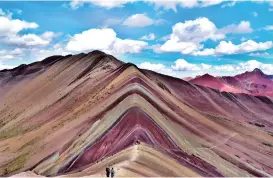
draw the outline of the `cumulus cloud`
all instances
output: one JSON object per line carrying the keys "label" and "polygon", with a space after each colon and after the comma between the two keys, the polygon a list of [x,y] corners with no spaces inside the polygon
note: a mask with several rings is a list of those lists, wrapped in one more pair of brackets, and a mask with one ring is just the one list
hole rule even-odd
{"label": "cumulus cloud", "polygon": [[170,36],[170,39],[166,41],[163,45],[159,46],[159,44],[155,49],[154,47],[154,52],[179,52],[183,54],[192,54],[198,56],[215,55],[215,49],[207,49],[200,51],[205,47],[200,43],[210,40],[217,41],[225,38],[226,34],[233,33],[248,33],[252,32],[251,24],[247,21],[241,21],[238,25],[234,24],[229,25],[221,29],[218,29],[215,24],[205,17],[201,17],[194,20],[190,20],[183,22],[185,23],[180,22],[176,24],[172,27],[172,32]]}
{"label": "cumulus cloud", "polygon": [[164,23],[164,20],[163,19],[155,20],[150,18],[145,14],[135,14],[131,16],[126,19],[123,23],[123,25],[125,25],[131,27],[144,27],[149,26],[155,24],[160,24]]}
{"label": "cumulus cloud", "polygon": [[206,7],[220,4],[225,0],[212,0],[214,1],[210,0],[204,0],[199,4],[203,7]]}
{"label": "cumulus cloud", "polygon": [[161,46],[157,46],[157,49],[154,49],[154,52],[179,52],[183,54],[189,54],[193,53],[193,52],[203,48],[203,45],[199,44],[200,43],[188,42],[179,42],[175,40],[168,40]]}
{"label": "cumulus cloud", "polygon": [[122,39],[116,38],[115,42],[113,44],[112,48],[107,50],[109,50],[109,53],[114,54],[121,55],[127,53],[140,53],[148,44],[146,42],[135,40],[126,39]]}
{"label": "cumulus cloud", "polygon": [[10,52],[12,55],[22,55],[24,53],[24,49],[18,48],[15,49]]}
{"label": "cumulus cloud", "polygon": [[234,45],[231,41],[225,42],[227,41],[221,41],[220,43],[215,49],[216,54],[236,54],[250,52],[262,50],[266,50],[270,48],[272,48],[273,44],[272,41],[262,42],[258,42],[258,43],[252,40],[248,40],[248,41],[242,43],[238,45]]}
{"label": "cumulus cloud", "polygon": [[144,62],[140,64],[139,67],[143,69],[146,69],[155,71],[159,71],[166,68],[165,67],[163,64],[155,64],[148,62]]}
{"label": "cumulus cloud", "polygon": [[125,53],[138,53],[146,47],[148,46],[148,43],[142,41],[127,39],[121,39],[116,36],[116,32],[112,29],[108,28],[103,28],[105,29],[91,29],[83,32],[79,34],[74,34],[76,35],[72,36],[65,48],[69,51],[76,52],[88,51],[93,50],[101,50],[111,54],[121,55]]}
{"label": "cumulus cloud", "polygon": [[45,46],[49,44],[52,40],[55,37],[59,35],[52,32],[46,32],[39,36],[35,34],[29,34],[21,35],[21,36],[16,34],[16,35],[7,36],[7,37],[2,39],[1,41],[4,43],[11,45],[24,47]]}
{"label": "cumulus cloud", "polygon": [[218,30],[218,29],[213,22],[211,22],[208,18],[202,17],[203,18],[198,18],[194,20],[190,20],[186,21],[183,23],[179,22],[173,26],[173,31],[171,35],[171,40],[181,41],[188,42],[188,41],[193,42],[200,42],[205,41],[209,39],[216,41],[217,40],[225,38],[225,34]]}
{"label": "cumulus cloud", "polygon": [[91,29],[83,32],[79,34],[76,34],[71,38],[66,47],[67,50],[74,51],[79,51],[77,52],[91,50],[95,49],[102,50],[109,49],[112,47],[111,46],[116,39],[116,34],[114,30],[109,28],[104,28],[106,29]]}
{"label": "cumulus cloud", "polygon": [[228,55],[245,53],[257,51],[260,51],[269,49],[273,47],[273,43],[272,41],[260,42],[256,42],[252,40],[249,40],[247,41],[237,45],[234,44],[230,41],[221,41],[218,46],[214,49],[213,48],[207,49],[200,51],[193,52],[192,54],[196,56],[200,56],[219,55]]}
{"label": "cumulus cloud", "polygon": [[236,33],[240,34],[245,33],[250,33],[254,30],[251,27],[251,25],[249,21],[241,21],[238,25],[234,24],[229,25],[225,27],[222,29],[221,30],[222,32],[226,34],[231,33]]}
{"label": "cumulus cloud", "polygon": [[11,19],[5,16],[0,16],[0,37],[3,36],[9,36],[14,35],[21,31],[25,29],[31,29],[38,28],[39,26],[39,25],[33,22],[28,22],[17,19]]}
{"label": "cumulus cloud", "polygon": [[10,60],[18,59],[22,59],[18,57],[21,55],[21,54],[19,50],[20,49],[16,49],[11,51],[5,50],[0,50],[0,70],[6,69],[10,69],[15,67],[17,67],[9,64],[6,64],[4,63]]}
{"label": "cumulus cloud", "polygon": [[15,59],[21,59],[22,57],[23,56],[24,56],[25,49],[17,48],[16,48],[12,50],[0,50],[0,61],[5,61]]}
{"label": "cumulus cloud", "polygon": [[178,59],[174,62],[176,63],[170,67],[174,70],[181,71],[189,71],[187,70],[198,71],[202,69],[195,64],[188,63],[186,60],[182,59]]}
{"label": "cumulus cloud", "polygon": [[[224,1],[222,0],[216,0],[212,1],[208,0],[171,0],[173,1],[167,0],[144,0],[142,1],[151,4],[153,4],[157,9],[162,8],[166,10],[172,10],[176,12],[177,12],[177,7],[179,6],[185,8],[204,7],[206,7],[220,4]],[[102,7],[109,9],[111,8],[122,7],[126,4],[129,3],[137,2],[137,0],[89,0],[73,0],[69,3],[72,9],[76,9],[85,3],[90,3],[97,6]]]}
{"label": "cumulus cloud", "polygon": [[191,1],[187,0],[188,1],[184,0],[169,1],[165,1],[161,0],[160,1],[156,0],[146,0],[144,1],[152,4],[155,5],[155,6],[157,9],[162,7],[163,8],[166,10],[170,10],[170,9],[176,12],[177,12],[177,6],[180,6],[186,8],[190,8],[197,7],[199,4],[197,0],[189,0]]}
{"label": "cumulus cloud", "polygon": [[140,39],[143,40],[154,40],[156,37],[154,33],[150,33],[150,34],[142,36]]}
{"label": "cumulus cloud", "polygon": [[2,41],[6,43],[6,44],[20,46],[26,47],[37,46],[44,46],[49,44],[49,41],[45,40],[44,40],[40,37],[34,34],[27,34],[25,35],[19,36],[17,35],[9,37],[8,37]]}
{"label": "cumulus cloud", "polygon": [[243,63],[239,63],[239,66],[242,71],[251,71],[255,69],[255,68],[259,68],[260,69],[264,72],[268,74],[273,74],[273,64],[268,64],[262,63],[258,61],[254,60],[250,60],[248,61]]}
{"label": "cumulus cloud", "polygon": [[228,64],[226,65],[214,66],[215,70],[224,71],[234,71],[235,70],[234,66]]}
{"label": "cumulus cloud", "polygon": [[[6,44],[14,46],[19,46],[24,48],[26,47],[45,46],[49,44],[52,40],[54,38],[61,34],[48,31],[39,36],[40,35],[32,34],[33,33],[21,35],[18,33],[26,29],[35,29],[39,27],[38,23],[32,22],[28,22],[23,20],[15,19],[10,18],[12,17],[4,16],[0,16],[0,41],[4,44]],[[1,14],[3,14],[1,9]]]}
{"label": "cumulus cloud", "polygon": [[85,3],[90,3],[97,6],[103,7],[109,9],[117,7],[123,7],[125,4],[134,2],[137,0],[117,0],[119,1],[115,0],[72,0],[70,3],[70,5],[72,9],[76,9]]}
{"label": "cumulus cloud", "polygon": [[66,55],[71,54],[71,53],[65,50],[62,46],[58,46],[58,44],[57,44],[52,47],[54,48],[47,49],[43,49],[35,48],[30,50],[31,58],[33,58],[33,60],[40,61],[50,56],[57,55],[61,55],[65,56]]}
{"label": "cumulus cloud", "polygon": [[170,68],[171,67],[166,67],[165,65],[158,63],[144,62],[140,64],[139,63],[138,67],[144,69],[150,70],[166,75],[172,76],[176,76],[175,71]]}

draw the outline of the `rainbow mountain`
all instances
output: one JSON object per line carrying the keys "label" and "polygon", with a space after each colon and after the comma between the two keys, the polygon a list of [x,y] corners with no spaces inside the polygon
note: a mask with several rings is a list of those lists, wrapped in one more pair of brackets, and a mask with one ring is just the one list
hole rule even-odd
{"label": "rainbow mountain", "polygon": [[265,96],[259,96],[221,91],[150,71],[140,69],[134,64],[121,62],[114,57],[99,51],[93,51],[87,54],[82,53],[77,55],[53,56],[32,64],[19,66],[13,69],[0,71],[0,176],[7,176],[13,175],[78,177],[87,176],[105,176],[105,168],[110,165],[114,167],[117,177],[128,176],[159,176],[170,177],[187,176],[191,177],[252,176],[262,177],[273,175],[273,103],[272,98]]}

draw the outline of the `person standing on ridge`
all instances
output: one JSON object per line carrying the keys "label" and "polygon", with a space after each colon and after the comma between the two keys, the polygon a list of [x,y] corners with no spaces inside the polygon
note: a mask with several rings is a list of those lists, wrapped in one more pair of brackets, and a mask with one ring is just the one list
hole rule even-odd
{"label": "person standing on ridge", "polygon": [[106,168],[106,176],[109,177],[110,177],[110,167],[108,165]]}
{"label": "person standing on ridge", "polygon": [[114,168],[112,166],[111,173],[111,177],[114,177],[115,171],[114,173]]}

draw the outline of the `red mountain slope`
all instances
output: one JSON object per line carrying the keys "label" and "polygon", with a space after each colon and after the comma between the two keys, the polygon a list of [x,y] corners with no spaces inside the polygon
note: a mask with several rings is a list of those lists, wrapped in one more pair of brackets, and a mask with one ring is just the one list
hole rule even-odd
{"label": "red mountain slope", "polygon": [[207,74],[202,76],[197,77],[189,81],[192,82],[192,83],[212,88],[222,91],[237,93],[245,93],[253,95],[257,95],[268,96],[272,97],[273,95],[273,81],[271,80],[269,75],[264,74],[261,70],[257,69],[255,69],[251,72],[246,72],[242,74],[237,75],[233,77],[214,77]]}

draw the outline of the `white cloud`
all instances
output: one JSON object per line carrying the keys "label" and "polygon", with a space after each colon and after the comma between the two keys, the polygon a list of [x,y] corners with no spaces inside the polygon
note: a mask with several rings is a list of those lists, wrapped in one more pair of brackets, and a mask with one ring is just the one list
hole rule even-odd
{"label": "white cloud", "polygon": [[161,0],[146,0],[144,1],[150,3],[154,4],[157,9],[162,7],[166,10],[170,10],[170,9],[176,12],[177,12],[177,7],[178,5],[185,8],[190,8],[197,7],[199,4],[197,0],[177,0],[169,1],[165,0],[167,1]]}
{"label": "white cloud", "polygon": [[273,47],[273,45],[272,41],[262,42],[260,42],[258,43],[252,40],[248,40],[248,41],[242,43],[238,45],[234,45],[231,41],[225,42],[227,41],[221,41],[219,45],[215,48],[216,54],[236,54],[250,52],[262,50],[266,50]]}
{"label": "white cloud", "polygon": [[225,34],[221,33],[217,28],[214,23],[209,20],[208,18],[202,17],[203,18],[198,18],[194,20],[190,20],[186,21],[183,23],[178,23],[173,26],[173,31],[171,35],[171,40],[181,41],[188,42],[200,42],[205,41],[209,39],[216,41],[217,40],[225,38]]}
{"label": "white cloud", "polygon": [[7,44],[12,45],[26,47],[41,46],[45,46],[49,44],[51,40],[52,39],[44,39],[37,35],[33,34],[28,34],[20,36],[18,35],[10,36],[6,38],[5,37],[2,41]]}
{"label": "white cloud", "polygon": [[7,51],[5,50],[0,50],[0,55],[6,54]]}
{"label": "white cloud", "polygon": [[220,4],[225,0],[203,0],[201,4],[202,7],[206,7]]}
{"label": "white cloud", "polygon": [[160,24],[164,23],[164,20],[163,19],[155,20],[150,18],[145,14],[135,14],[131,16],[126,19],[123,23],[123,25],[125,25],[131,27],[144,27],[149,26],[155,24]]}
{"label": "white cloud", "polygon": [[218,46],[214,49],[213,48],[207,49],[205,49],[201,51],[197,51],[192,53],[193,55],[200,56],[219,55],[228,55],[245,53],[257,51],[260,51],[269,49],[273,47],[273,41],[259,42],[258,43],[252,40],[249,40],[247,41],[237,45],[234,44],[230,41],[221,41]]}
{"label": "white cloud", "polygon": [[154,33],[150,33],[150,34],[142,36],[140,39],[143,40],[154,40],[156,37]]}
{"label": "white cloud", "polygon": [[170,67],[174,70],[181,71],[187,71],[191,70],[194,71],[198,71],[202,69],[195,64],[188,63],[186,60],[182,59],[178,59],[174,62],[176,63]]}
{"label": "white cloud", "polygon": [[136,40],[124,39],[125,40],[117,38],[113,44],[112,48],[110,49],[108,49],[111,54],[121,55],[127,53],[140,53],[142,49],[143,49],[149,45],[145,42]]}
{"label": "white cloud", "polygon": [[188,42],[180,42],[171,39],[171,40],[166,41],[162,46],[156,46],[158,47],[154,49],[154,52],[179,52],[183,54],[189,54],[193,53],[193,52],[203,48],[203,45],[198,44],[200,43]]}
{"label": "white cloud", "polygon": [[13,50],[10,52],[12,55],[22,55],[24,52],[24,50],[20,48],[17,48]]}
{"label": "white cloud", "polygon": [[215,53],[214,49],[207,49],[200,51],[204,46],[199,43],[209,40],[217,41],[225,38],[226,34],[233,33],[248,33],[252,32],[252,28],[250,27],[250,23],[247,21],[241,21],[238,25],[234,24],[229,25],[221,29],[218,29],[215,24],[207,18],[203,17],[202,18],[198,18],[194,20],[190,20],[183,22],[185,23],[180,22],[176,24],[172,27],[172,34],[170,35],[170,39],[166,41],[163,45],[159,46],[159,45],[155,46],[154,52],[179,52],[183,54],[192,54],[198,56],[214,55]]}
{"label": "white cloud", "polygon": [[159,71],[165,68],[166,67],[162,64],[155,64],[148,62],[144,62],[140,64],[139,67],[143,69],[146,69],[155,71]]}
{"label": "white cloud", "polygon": [[237,34],[244,33],[250,33],[254,30],[251,27],[251,25],[249,21],[241,21],[240,24],[236,25],[237,24],[232,24],[227,26],[220,30],[222,31],[222,32],[226,34],[231,33],[239,33]]}
{"label": "white cloud", "polygon": [[267,52],[263,52],[265,53],[256,52],[258,53],[250,53],[249,56],[258,57],[265,57],[271,55]]}
{"label": "white cloud", "polygon": [[224,71],[234,71],[235,70],[234,66],[228,64],[226,65],[222,65],[213,67],[215,68],[215,70]]}
{"label": "white cloud", "polygon": [[251,71],[255,69],[255,68],[259,68],[260,69],[264,72],[268,74],[273,74],[273,64],[265,64],[255,60],[251,60],[243,63],[239,63],[239,65],[242,71]]}
{"label": "white cloud", "polygon": [[35,34],[29,34],[19,35],[18,33],[26,29],[34,29],[39,27],[39,25],[34,22],[29,22],[17,19],[11,19],[10,17],[4,16],[0,16],[0,41],[5,44],[19,46],[26,47],[41,46],[45,46],[49,44],[53,38],[59,35],[58,33],[48,32],[43,33],[41,36],[39,36]]}
{"label": "white cloud", "polygon": [[16,59],[22,59],[20,58],[24,55],[25,49],[17,48],[16,48],[12,50],[0,50],[0,61],[3,60],[1,61]]}
{"label": "white cloud", "polygon": [[3,16],[9,19],[11,19],[13,14],[13,13],[7,10],[4,11],[4,10],[0,8],[0,16]]}
{"label": "white cloud", "polygon": [[196,51],[192,52],[192,55],[197,56],[206,56],[215,55],[215,49],[211,48],[206,48],[208,49],[205,49],[201,51]]}
{"label": "white cloud", "polygon": [[166,41],[163,45],[154,50],[156,52],[180,52],[183,54],[189,54],[199,50],[203,48],[203,47],[204,46],[199,43],[209,39],[214,40],[222,39],[226,36],[223,34],[217,32],[219,31],[217,28],[209,19],[205,18],[197,18],[199,19],[186,21],[183,23],[178,23],[173,26],[172,34],[170,35],[170,39]]}
{"label": "white cloud", "polygon": [[268,31],[273,30],[273,25],[268,25],[270,26],[266,26],[264,29]]}
{"label": "white cloud", "polygon": [[80,52],[94,50],[101,50],[111,54],[121,55],[125,53],[138,53],[143,49],[149,45],[145,42],[136,40],[126,39],[121,39],[116,37],[116,33],[113,29],[107,28],[103,28],[105,29],[91,29],[83,32],[79,34],[75,34],[69,41],[66,47],[66,50],[74,52]]}
{"label": "white cloud", "polygon": [[230,2],[228,0],[227,3],[224,4],[220,7],[223,8],[228,7],[232,7],[236,4],[238,0],[234,0]]}
{"label": "white cloud", "polygon": [[0,36],[7,36],[14,35],[23,30],[24,29],[32,29],[40,27],[37,24],[33,22],[28,22],[16,19],[9,19],[9,18],[4,16],[0,16],[0,25],[1,23],[0,30]]}
{"label": "white cloud", "polygon": [[166,41],[170,39],[170,35],[166,35],[162,37],[158,40],[165,41]]}
{"label": "white cloud", "polygon": [[109,28],[104,28],[106,29],[91,29],[83,32],[79,34],[76,34],[71,38],[66,47],[67,50],[72,51],[78,51],[78,52],[91,50],[96,49],[101,50],[110,49],[112,44],[113,44],[116,39],[116,34],[114,30]]}
{"label": "white cloud", "polygon": [[61,33],[55,33],[51,31],[47,31],[43,33],[40,37],[45,40],[51,41],[52,39],[61,35]]}
{"label": "white cloud", "polygon": [[117,7],[123,7],[125,4],[134,2],[137,0],[72,0],[70,3],[70,5],[72,9],[76,9],[85,3],[89,3],[93,4],[97,6],[103,7],[109,9]]}
{"label": "white cloud", "polygon": [[144,69],[150,70],[166,75],[172,76],[176,76],[176,71],[172,70],[171,68],[159,63],[152,63],[148,62],[144,62],[140,64],[139,63],[138,67]]}
{"label": "white cloud", "polygon": [[61,46],[55,47],[57,45],[53,45],[55,46],[51,49],[41,49],[35,48],[30,50],[31,56],[34,60],[39,61],[40,61],[50,56],[57,55],[61,55],[65,56],[66,55],[71,54],[71,53],[67,51],[63,48]]}
{"label": "white cloud", "polygon": [[207,64],[201,63],[201,65],[202,69],[207,70],[209,70],[212,66],[213,65],[209,65]]}
{"label": "white cloud", "polygon": [[[158,9],[162,7],[166,10],[172,10],[176,12],[177,12],[177,7],[179,6],[185,8],[204,7],[206,7],[220,4],[224,1],[222,0],[212,0],[214,1],[208,0],[160,0],[144,0],[142,1],[148,3],[152,4]],[[123,7],[125,4],[130,3],[136,2],[139,0],[73,0],[69,3],[72,9],[76,9],[85,3],[90,3],[97,6],[107,8],[107,9],[119,7]]]}

